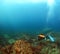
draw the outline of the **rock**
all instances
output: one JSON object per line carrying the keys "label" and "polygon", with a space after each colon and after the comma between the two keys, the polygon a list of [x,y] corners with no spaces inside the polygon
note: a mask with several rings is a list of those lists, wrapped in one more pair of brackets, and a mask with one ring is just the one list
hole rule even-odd
{"label": "rock", "polygon": [[16,40],[15,39],[11,39],[7,41],[9,42],[7,43],[11,44],[15,43]]}

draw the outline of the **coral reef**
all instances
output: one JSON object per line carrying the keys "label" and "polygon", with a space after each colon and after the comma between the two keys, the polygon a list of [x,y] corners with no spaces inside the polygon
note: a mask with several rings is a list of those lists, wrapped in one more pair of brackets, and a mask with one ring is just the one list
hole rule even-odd
{"label": "coral reef", "polygon": [[8,45],[6,46],[1,48],[0,50],[1,54],[11,54],[12,50],[12,45]]}
{"label": "coral reef", "polygon": [[[32,37],[29,37],[31,34],[30,35],[29,34],[24,34],[22,33],[21,35],[19,33],[18,36],[16,35],[17,39],[14,39],[14,38],[10,38],[6,40],[6,42],[4,41],[5,40],[4,37],[1,37],[0,43],[1,42],[0,44],[0,54],[60,54],[60,41],[52,42],[48,38],[46,41],[45,39],[39,40],[37,39],[37,35],[36,38],[33,35]],[[56,34],[55,33],[51,33],[53,36],[56,36]],[[1,45],[2,41],[3,41],[4,45]],[[60,35],[60,34],[57,34],[57,35]],[[6,42],[9,44],[6,44]],[[20,36],[19,35],[20,35]],[[20,37],[21,36],[21,37]],[[28,37],[27,36],[28,36]]]}
{"label": "coral reef", "polygon": [[[41,42],[40,45],[34,46],[33,46],[28,42],[25,40],[17,40],[14,44],[10,45],[8,45],[4,47],[1,48],[1,45],[0,48],[0,54],[60,54],[59,50],[60,50],[57,46],[57,44],[55,43],[49,43],[47,46],[46,42],[44,43]],[[45,46],[45,44],[46,44],[46,45]]]}
{"label": "coral reef", "polygon": [[35,51],[33,49],[32,51],[33,47],[32,48],[31,44],[24,40],[17,40],[13,45],[9,45],[1,48],[1,50],[0,50],[2,54],[35,54]]}
{"label": "coral reef", "polygon": [[12,50],[13,48],[13,54],[15,53],[16,54],[33,54],[30,43],[26,42],[28,41],[23,40],[19,40],[15,42],[15,45],[14,43]]}
{"label": "coral reef", "polygon": [[39,46],[34,47],[29,43],[25,40],[17,40],[14,44],[5,46],[6,47],[2,47],[1,50],[0,48],[1,54],[40,54],[40,52],[42,48],[43,47]]}

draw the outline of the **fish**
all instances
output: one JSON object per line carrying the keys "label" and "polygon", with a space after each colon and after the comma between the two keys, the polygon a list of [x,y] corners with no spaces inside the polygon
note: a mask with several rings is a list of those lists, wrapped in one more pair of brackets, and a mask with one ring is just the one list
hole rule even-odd
{"label": "fish", "polygon": [[38,34],[38,40],[42,40],[45,39],[45,35],[44,34],[40,34],[39,36]]}

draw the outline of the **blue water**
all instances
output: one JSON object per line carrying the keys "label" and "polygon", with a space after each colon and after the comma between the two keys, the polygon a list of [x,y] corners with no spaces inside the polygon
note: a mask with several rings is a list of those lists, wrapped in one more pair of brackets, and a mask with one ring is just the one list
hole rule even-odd
{"label": "blue water", "polygon": [[[2,0],[0,3],[0,32],[38,32],[44,30],[42,29],[50,28],[54,31],[60,31],[60,5],[59,0],[55,0],[56,4],[56,5],[52,7],[54,7],[52,13],[53,11],[53,15],[51,12],[52,16],[51,14],[50,17],[46,17],[48,16],[49,9],[47,4],[45,3],[20,3],[22,4],[14,3],[10,4],[12,3],[4,3],[4,0]],[[47,21],[48,18],[48,23]]]}

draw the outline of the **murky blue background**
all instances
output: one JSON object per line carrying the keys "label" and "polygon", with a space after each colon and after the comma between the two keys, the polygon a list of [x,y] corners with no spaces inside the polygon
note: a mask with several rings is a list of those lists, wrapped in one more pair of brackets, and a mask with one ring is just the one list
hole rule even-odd
{"label": "murky blue background", "polygon": [[[48,16],[49,9],[47,4],[45,3],[31,3],[17,4],[10,4],[4,3],[4,0],[3,0],[1,1],[0,2],[0,32],[27,32],[25,31],[29,32],[42,31],[43,29],[50,28],[54,31],[60,31],[60,1],[59,0],[55,0],[56,4],[54,7],[53,12],[54,13],[53,16],[51,15],[53,17],[48,17],[50,18],[46,17]],[[48,23],[47,20],[47,18],[48,19]]]}

